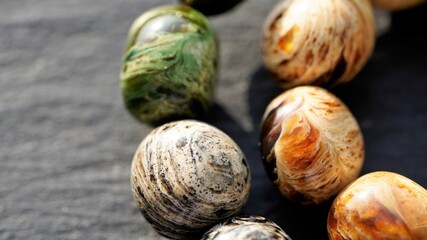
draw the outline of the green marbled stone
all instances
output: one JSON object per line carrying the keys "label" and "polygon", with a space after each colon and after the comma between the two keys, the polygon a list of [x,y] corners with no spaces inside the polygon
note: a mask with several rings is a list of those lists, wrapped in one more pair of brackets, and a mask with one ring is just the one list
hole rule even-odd
{"label": "green marbled stone", "polygon": [[176,119],[195,118],[199,112],[206,112],[213,102],[213,94],[216,75],[217,45],[212,27],[206,17],[192,8],[185,6],[166,6],[149,10],[136,19],[129,32],[127,48],[123,59],[120,77],[122,92],[126,106],[135,117],[143,122],[155,125]]}

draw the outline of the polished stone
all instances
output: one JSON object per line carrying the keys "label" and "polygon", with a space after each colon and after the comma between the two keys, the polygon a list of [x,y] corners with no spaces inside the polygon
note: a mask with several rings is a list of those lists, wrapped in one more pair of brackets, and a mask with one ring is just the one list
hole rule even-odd
{"label": "polished stone", "polygon": [[[133,200],[130,185],[130,168],[133,155],[138,145],[151,128],[142,125],[128,114],[123,104],[118,82],[118,72],[128,29],[133,20],[144,11],[161,4],[171,4],[170,0],[143,1],[139,0],[76,0],[68,1],[46,0],[0,1],[0,239],[134,239],[155,240],[160,239],[140,214]],[[427,127],[427,80],[427,37],[426,32],[407,27],[422,20],[427,12],[426,6],[394,14],[391,30],[378,39],[374,54],[360,74],[352,82],[331,90],[345,102],[360,123],[366,146],[366,159],[362,173],[383,170],[397,172],[427,188]],[[250,198],[243,213],[247,215],[261,215],[277,223],[293,239],[327,239],[326,221],[330,203],[320,207],[305,207],[293,204],[280,195],[268,178],[263,167],[258,146],[259,125],[266,106],[272,99],[282,92],[272,81],[265,81],[269,76],[263,67],[259,44],[262,23],[276,0],[248,0],[229,12],[211,19],[220,44],[219,80],[217,85],[215,103],[211,112],[204,120],[227,133],[242,147],[252,171],[252,186]]]}

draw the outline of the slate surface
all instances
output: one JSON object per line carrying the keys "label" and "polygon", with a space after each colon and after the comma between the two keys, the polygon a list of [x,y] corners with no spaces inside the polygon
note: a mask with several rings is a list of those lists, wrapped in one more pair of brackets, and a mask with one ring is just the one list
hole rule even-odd
{"label": "slate surface", "polygon": [[[129,183],[129,172],[132,155],[141,140],[151,129],[140,124],[127,113],[122,104],[118,78],[121,56],[128,29],[133,19],[149,8],[174,1],[158,0],[69,0],[65,1],[47,0],[0,1],[0,239],[160,239],[137,211],[131,195]],[[375,53],[361,74],[351,84],[332,89],[349,106],[360,123],[364,133],[366,146],[366,162],[363,173],[379,170],[399,172],[427,188],[427,38],[423,24],[427,10],[425,5],[419,8],[394,15],[392,30],[378,40]],[[250,163],[253,179],[251,197],[243,213],[263,215],[275,221],[286,230],[293,239],[326,239],[326,215],[330,204],[318,207],[301,207],[285,201],[270,183],[261,164],[257,144],[259,123],[266,104],[280,92],[263,68],[259,46],[260,29],[267,14],[277,0],[248,0],[229,12],[211,18],[221,44],[220,79],[217,89],[216,104],[207,121],[228,133],[242,147]]]}

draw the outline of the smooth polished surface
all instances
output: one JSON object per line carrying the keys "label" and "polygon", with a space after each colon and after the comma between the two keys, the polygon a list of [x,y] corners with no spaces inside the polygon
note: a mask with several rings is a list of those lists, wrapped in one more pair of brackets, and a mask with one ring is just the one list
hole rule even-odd
{"label": "smooth polished surface", "polygon": [[156,125],[177,119],[194,118],[200,114],[208,111],[212,104],[216,77],[216,69],[218,53],[216,40],[210,22],[202,14],[189,7],[183,6],[162,6],[145,12],[135,20],[130,28],[126,52],[123,58],[122,68],[120,74],[122,94],[127,107],[135,117],[145,123]]}
{"label": "smooth polished surface", "polygon": [[371,55],[375,41],[375,23],[371,3],[367,0],[352,1],[348,0],[325,0],[321,1],[303,0],[281,0],[270,12],[264,24],[261,41],[265,66],[272,74],[278,85],[286,89],[291,87],[310,84],[317,85],[327,85],[332,86],[350,81],[361,69]]}
{"label": "smooth polished surface", "polygon": [[411,180],[399,174],[388,172],[375,172],[364,175],[351,184],[337,196],[333,204],[329,213],[328,220],[328,230],[329,238],[333,240],[352,239],[364,239],[368,240],[387,239],[412,240],[422,240],[427,239],[427,190]]}
{"label": "smooth polished surface", "polygon": [[132,162],[131,177],[132,193],[140,211],[159,233],[173,239],[197,239],[212,226],[239,213],[247,202],[249,195],[251,176],[245,156],[237,144],[223,132],[208,124],[191,120],[183,120],[165,124],[155,129],[146,136],[136,151]]}
{"label": "smooth polished surface", "polygon": [[202,240],[259,240],[263,239],[268,240],[291,240],[287,234],[276,224],[260,216],[250,216],[248,217],[236,217],[219,224],[208,231],[202,238]]}
{"label": "smooth polished surface", "polygon": [[[0,230],[0,239],[129,239],[156,240],[161,239],[141,215],[134,202],[130,187],[130,169],[133,155],[141,140],[153,129],[136,121],[124,107],[118,81],[122,55],[129,27],[142,12],[162,4],[172,4],[174,0],[66,0],[21,0],[17,1],[0,1]],[[427,188],[427,127],[427,80],[427,32],[407,27],[420,24],[427,14],[427,5],[404,12],[394,13],[391,30],[378,39],[373,55],[359,75],[353,81],[332,90],[351,110],[360,124],[365,140],[366,156],[362,173],[383,170],[398,172]],[[294,240],[327,239],[326,221],[330,203],[320,206],[301,206],[292,203],[282,196],[270,181],[263,167],[258,146],[260,121],[268,102],[283,92],[272,80],[264,68],[259,43],[262,25],[267,15],[278,0],[246,0],[229,12],[210,18],[220,43],[219,75],[214,104],[210,115],[204,120],[224,131],[241,147],[251,168],[252,180],[250,198],[242,214],[263,216],[278,224]]]}
{"label": "smooth polished surface", "polygon": [[262,156],[268,175],[284,196],[295,202],[303,204],[321,204],[337,194],[343,188],[358,177],[364,160],[365,151],[362,133],[358,123],[346,105],[338,98],[331,93],[319,87],[306,86],[289,89],[271,101],[267,107],[262,121],[260,137],[260,147]]}

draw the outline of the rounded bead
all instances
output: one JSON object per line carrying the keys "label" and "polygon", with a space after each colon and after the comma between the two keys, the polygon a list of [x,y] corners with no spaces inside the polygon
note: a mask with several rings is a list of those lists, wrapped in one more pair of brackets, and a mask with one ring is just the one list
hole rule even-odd
{"label": "rounded bead", "polygon": [[223,240],[227,239],[234,240],[258,240],[262,239],[281,240],[292,240],[277,224],[268,220],[263,217],[257,216],[251,216],[249,217],[236,217],[217,225],[211,229],[203,236],[201,240]]}
{"label": "rounded bead", "polygon": [[156,125],[176,119],[193,118],[202,112],[206,112],[213,102],[214,85],[216,76],[217,50],[217,45],[211,25],[206,18],[200,13],[187,6],[167,6],[153,9],[141,15],[133,24],[129,33],[128,43],[122,65],[120,76],[122,93],[126,106],[135,117],[143,122]]}
{"label": "rounded bead", "polygon": [[243,153],[234,141],[224,133],[216,128],[201,122],[189,120],[183,120],[162,125],[147,135],[138,148],[133,158],[131,173],[131,182],[133,195],[138,207],[147,220],[162,235],[175,239],[185,239],[200,235],[215,224],[239,213],[247,201],[250,187],[250,172]]}
{"label": "rounded bead", "polygon": [[298,87],[287,91],[275,98],[268,106],[264,115],[261,127],[260,145],[262,157],[268,174],[273,182],[279,189],[283,195],[293,201],[305,204],[319,204],[329,199],[336,194],[359,175],[364,159],[364,143],[360,128],[355,118],[342,101],[327,91],[318,87],[308,87]]}
{"label": "rounded bead", "polygon": [[364,175],[351,184],[344,190],[339,195],[335,200],[330,210],[327,224],[329,239],[333,240],[344,239],[363,239],[367,240],[386,239],[413,240],[420,240],[427,239],[427,190],[422,187],[411,180],[398,174],[389,172],[375,172]]}
{"label": "rounded bead", "polygon": [[301,85],[334,85],[350,81],[363,67],[372,53],[376,37],[375,32],[375,23],[372,6],[369,0],[323,0],[319,1],[307,0],[282,0],[270,13],[264,25],[262,41],[262,47],[265,66],[272,74],[278,84],[284,88]]}

